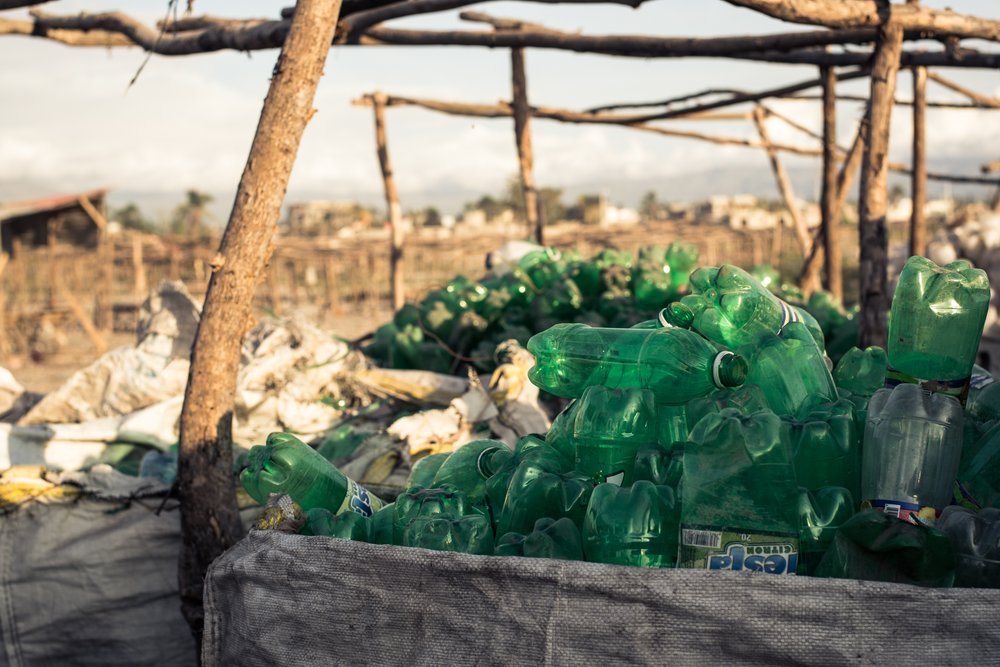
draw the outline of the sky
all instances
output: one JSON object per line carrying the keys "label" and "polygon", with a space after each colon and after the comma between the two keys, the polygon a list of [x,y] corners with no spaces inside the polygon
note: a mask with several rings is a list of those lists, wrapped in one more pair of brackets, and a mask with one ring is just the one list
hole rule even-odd
{"label": "sky", "polygon": [[[73,48],[36,38],[0,35],[0,62],[17,64],[0,69],[0,201],[110,187],[113,205],[136,200],[150,217],[163,218],[191,188],[213,193],[216,223],[226,219],[250,146],[278,50],[151,58],[134,86],[127,86],[146,55],[138,49]],[[318,111],[304,134],[285,203],[307,199],[350,199],[383,208],[371,109],[353,107],[350,100],[372,91],[445,100],[492,103],[510,97],[510,51],[468,47],[339,47],[331,49],[314,104]],[[766,172],[769,166],[761,151],[658,136],[621,128],[532,121],[537,183],[566,190],[568,198],[583,192],[605,192],[614,201],[635,206],[642,191],[655,190],[662,200],[683,200],[704,191],[734,193],[747,185],[730,174]],[[528,49],[526,56],[529,101],[535,104],[577,109],[613,102],[661,99],[713,87],[761,89],[815,77],[815,68],[712,59],[646,59],[597,56]],[[511,120],[452,117],[412,107],[387,110],[389,147],[404,209],[435,205],[450,214],[481,193],[499,193],[518,167]],[[525,19],[567,31],[674,36],[713,36],[802,30],[808,27],[783,23],[718,0],[651,0],[636,10],[622,5],[556,5],[525,2],[485,2],[473,8],[496,16]],[[1000,158],[1000,111],[928,111],[928,168],[974,172],[979,164]],[[163,16],[167,0],[92,1],[61,0],[40,6],[50,13],[123,10],[150,25]],[[288,2],[195,0],[195,14],[274,18]],[[461,20],[455,11],[390,22],[391,27],[486,29]],[[949,70],[944,74],[981,92],[1000,96],[1000,72]],[[928,5],[1000,20],[1000,4],[994,0],[924,1]],[[672,122],[670,126],[754,139],[752,122]],[[892,159],[909,161],[909,110],[900,108],[893,117]],[[821,123],[817,103],[778,101],[772,105],[818,131]],[[789,168],[808,184],[800,196],[812,198],[819,161],[788,158]],[[861,106],[846,101],[838,106],[838,134],[849,143]],[[772,119],[769,129],[775,141],[812,145],[807,138]],[[955,101],[959,97],[931,82],[928,98]],[[840,92],[866,94],[865,82],[841,83]],[[899,74],[899,97],[910,95],[909,74]],[[20,10],[0,13],[6,19],[27,16]]]}

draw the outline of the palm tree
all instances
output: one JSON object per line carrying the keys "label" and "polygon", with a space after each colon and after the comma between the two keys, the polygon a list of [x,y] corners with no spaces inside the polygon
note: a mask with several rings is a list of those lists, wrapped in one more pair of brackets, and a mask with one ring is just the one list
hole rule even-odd
{"label": "palm tree", "polygon": [[202,225],[207,215],[206,206],[214,200],[213,196],[207,193],[189,189],[186,193],[186,202],[176,207],[174,211],[171,223],[171,232],[175,234],[181,234],[185,233],[192,238],[198,238],[202,233]]}

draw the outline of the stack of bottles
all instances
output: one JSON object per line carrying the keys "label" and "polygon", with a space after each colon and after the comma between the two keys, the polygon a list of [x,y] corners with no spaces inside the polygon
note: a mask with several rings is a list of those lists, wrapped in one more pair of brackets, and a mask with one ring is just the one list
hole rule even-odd
{"label": "stack of bottles", "polygon": [[[968,585],[1000,587],[1000,520],[1000,383],[974,364],[990,294],[986,274],[961,261],[942,267],[915,256],[902,271],[890,313],[888,347],[848,350],[831,372],[824,346],[824,325],[802,308],[778,298],[752,274],[734,266],[704,267],[690,273],[687,294],[664,307],[658,316],[626,328],[560,322],[531,337],[527,345],[537,361],[529,377],[541,390],[570,401],[546,434],[523,436],[512,449],[498,440],[482,440],[415,462],[406,490],[389,505],[342,475],[315,449],[280,433],[252,451],[241,479],[249,494],[263,504],[271,493],[287,494],[307,516],[302,533],[473,554],[555,558],[647,567],[679,567],[882,580],[933,586]],[[649,291],[675,289],[661,280]]]}
{"label": "stack of bottles", "polygon": [[[668,247],[650,246],[640,248],[635,259],[629,252],[607,249],[586,261],[576,251],[541,249],[528,253],[508,272],[476,282],[459,275],[442,288],[429,293],[420,303],[404,305],[390,321],[379,328],[363,352],[381,366],[448,373],[453,370],[455,354],[472,359],[481,370],[492,370],[494,350],[499,343],[513,339],[524,345],[532,335],[559,323],[581,323],[599,327],[629,327],[641,321],[652,319],[664,306],[692,291],[688,279],[698,260],[698,246],[673,241]],[[796,306],[817,307],[817,318],[808,317],[815,333],[833,336],[839,330],[847,331],[848,348],[857,338],[856,328],[850,329],[854,319],[836,304],[828,293],[816,293],[807,304],[788,284],[781,291]],[[769,278],[773,269],[759,266],[755,271]],[[836,360],[844,350],[839,348],[830,355]]]}

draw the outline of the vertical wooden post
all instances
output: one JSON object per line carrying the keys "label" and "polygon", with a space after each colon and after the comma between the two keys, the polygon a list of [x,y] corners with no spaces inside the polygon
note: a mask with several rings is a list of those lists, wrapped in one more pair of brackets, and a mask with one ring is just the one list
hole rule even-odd
{"label": "vertical wooden post", "polygon": [[341,0],[298,0],[287,34],[273,70],[268,91],[219,250],[211,263],[212,272],[191,354],[191,362],[180,421],[180,445],[177,482],[183,540],[179,565],[180,606],[200,646],[204,618],[202,602],[205,575],[210,564],[242,536],[232,469],[232,425],[236,384],[242,341],[253,322],[251,305],[260,275],[273,248],[272,242],[292,169],[305,127],[314,113],[313,102],[340,13]]}
{"label": "vertical wooden post", "polygon": [[886,221],[889,136],[895,89],[903,38],[902,28],[891,19],[879,29],[872,69],[868,134],[861,166],[861,189],[859,213],[860,277],[860,299],[859,346],[863,348],[873,345],[885,347],[887,335],[887,312],[890,305],[890,296],[887,292],[887,275],[888,251]]}
{"label": "vertical wooden post", "polygon": [[533,153],[530,128],[530,109],[527,97],[527,88],[524,55],[524,48],[511,48],[512,68],[512,89],[515,138],[519,161],[520,176],[522,185],[527,225],[537,243],[544,244],[544,235],[540,210],[540,204],[533,173]]}
{"label": "vertical wooden post", "polygon": [[823,83],[823,178],[821,194],[822,228],[825,250],[827,281],[827,289],[839,300],[843,299],[842,276],[842,255],[840,241],[840,209],[836,205],[838,191],[837,187],[836,98],[836,71],[831,67],[823,67],[820,72]]}
{"label": "vertical wooden post", "polygon": [[927,172],[925,143],[926,123],[926,93],[927,69],[919,66],[912,69],[913,85],[913,130],[911,192],[912,207],[910,231],[910,255],[924,255],[926,246],[926,224],[925,215]]}
{"label": "vertical wooden post", "polygon": [[372,97],[375,119],[377,151],[383,178],[390,232],[390,252],[389,257],[392,307],[395,312],[405,304],[405,289],[403,271],[403,246],[404,232],[402,228],[402,214],[390,159],[387,148],[387,141],[385,125],[385,107],[388,99],[384,93],[376,92]]}
{"label": "vertical wooden post", "polygon": [[134,272],[134,290],[137,301],[140,303],[145,299],[148,291],[148,282],[144,263],[142,239],[138,234],[132,235],[132,260]]}
{"label": "vertical wooden post", "polygon": [[[781,194],[789,213],[800,249],[804,258],[809,258],[812,248],[812,240],[798,206],[791,183],[776,150],[771,144],[765,121],[765,112],[762,107],[758,106],[754,109],[753,116],[761,141],[764,145]],[[812,276],[802,286],[807,293],[815,289],[818,276]]]}

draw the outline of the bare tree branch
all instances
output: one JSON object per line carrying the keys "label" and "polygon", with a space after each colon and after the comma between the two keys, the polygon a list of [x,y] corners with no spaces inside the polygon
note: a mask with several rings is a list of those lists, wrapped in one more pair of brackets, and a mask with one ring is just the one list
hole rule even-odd
{"label": "bare tree branch", "polygon": [[36,5],[51,1],[52,0],[0,0],[0,11],[22,8]]}
{"label": "bare tree branch", "polygon": [[901,5],[891,5],[883,0],[742,0],[725,0],[731,4],[752,9],[772,17],[790,22],[824,26],[837,29],[874,27],[886,23],[891,15],[892,21],[904,31],[922,31],[925,37],[944,37],[975,38],[1000,42],[1000,21],[959,14],[950,10],[937,10],[915,4]]}
{"label": "bare tree branch", "polygon": [[[486,0],[409,0],[405,2],[399,2],[357,13],[342,21],[338,27],[338,32],[345,33],[358,33],[368,28],[392,19],[430,13],[445,11],[479,3]],[[609,3],[622,4],[635,8],[648,0],[530,0],[550,4],[572,3],[581,4],[605,4]]]}
{"label": "bare tree branch", "polygon": [[33,21],[5,19],[0,17],[0,35],[20,35],[41,37],[70,46],[93,47],[129,47],[135,45],[130,39],[120,33],[97,30],[86,32],[75,30],[47,29],[38,27]]}
{"label": "bare tree branch", "polygon": [[[482,46],[493,48],[545,48],[630,57],[724,57],[757,61],[808,64],[838,67],[851,65],[866,66],[871,60],[871,51],[833,53],[817,47],[833,44],[865,44],[871,41],[873,32],[867,29],[833,30],[736,37],[702,38],[674,38],[627,35],[583,35],[527,25],[519,30],[497,30],[485,32],[402,30],[374,26],[362,32],[346,33],[339,28],[334,44],[395,45]],[[287,33],[288,20],[265,21],[260,19],[241,21],[203,17],[196,22],[181,23],[181,28],[204,24],[204,29],[162,35],[158,41],[154,30],[120,12],[58,16],[34,10],[35,28],[30,34],[43,37],[51,30],[109,31],[121,33],[138,46],[161,55],[184,55],[228,49],[247,51],[280,47]],[[902,54],[902,66],[1000,68],[1000,53],[981,53],[965,50],[954,52],[911,52]],[[26,34],[24,29],[6,31]],[[502,24],[504,20],[490,18]]]}

